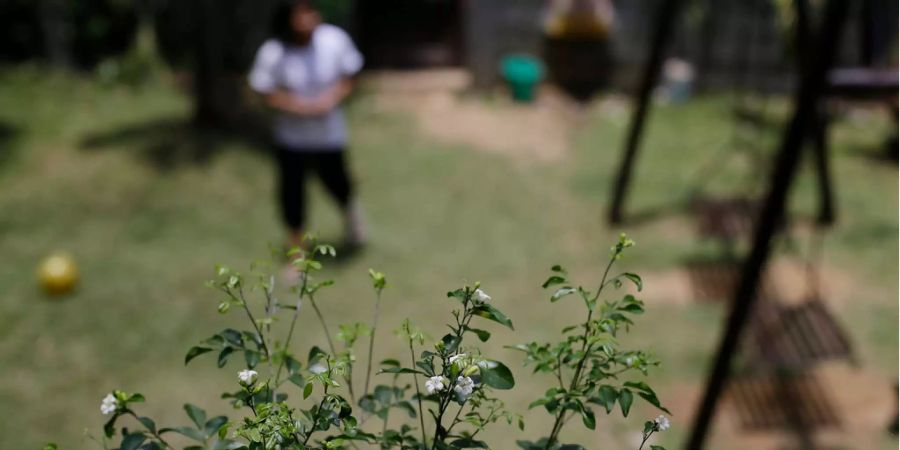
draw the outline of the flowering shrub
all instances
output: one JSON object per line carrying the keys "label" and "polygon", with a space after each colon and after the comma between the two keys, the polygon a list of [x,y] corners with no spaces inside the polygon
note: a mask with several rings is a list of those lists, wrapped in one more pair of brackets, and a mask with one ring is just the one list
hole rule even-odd
{"label": "flowering shrub", "polygon": [[[478,343],[488,342],[496,328],[513,330],[513,322],[494,305],[479,283],[454,290],[446,295],[456,304],[446,335],[433,342],[407,318],[396,331],[408,350],[408,356],[380,361],[377,376],[389,383],[373,385],[373,359],[382,293],[387,284],[384,274],[369,270],[375,297],[371,323],[342,324],[333,335],[317,303],[319,293],[334,282],[316,278],[325,256],[335,256],[335,249],[309,239],[309,250],[294,249],[287,254],[299,276],[289,303],[275,297],[275,277],[255,267],[249,276],[222,266],[209,286],[221,292],[220,313],[236,312],[247,317],[248,330],[224,329],[188,350],[184,364],[206,354],[214,354],[219,368],[235,357],[246,367],[237,373],[234,390],[223,394],[235,410],[235,419],[224,415],[211,417],[196,405],[184,404],[189,426],[159,427],[153,419],[139,414],[134,408],[145,397],[116,390],[102,398],[100,413],[110,416],[97,443],[105,449],[136,450],[175,449],[166,438],[178,434],[194,442],[184,450],[210,449],[215,450],[335,449],[371,447],[405,450],[491,448],[481,437],[482,431],[500,421],[524,431],[523,416],[508,410],[495,391],[514,389],[515,381],[509,366],[480,350]],[[543,407],[551,417],[548,435],[538,441],[517,441],[522,449],[574,450],[583,446],[558,442],[561,433],[571,417],[580,416],[583,425],[593,430],[597,425],[593,404],[610,413],[617,407],[627,417],[635,395],[666,412],[652,389],[641,380],[616,383],[620,376],[647,373],[648,369],[659,364],[645,352],[620,349],[616,338],[633,324],[633,317],[643,312],[643,303],[629,294],[618,300],[600,300],[608,287],[618,288],[628,281],[641,290],[641,278],[631,272],[610,276],[612,266],[633,243],[623,235],[613,248],[611,257],[596,291],[571,285],[563,268],[556,266],[543,287],[552,288],[551,303],[570,296],[580,297],[586,309],[583,321],[562,330],[563,340],[557,343],[531,342],[513,347],[525,353],[525,363],[536,373],[547,373],[554,384],[529,407]],[[311,347],[303,363],[292,345],[293,332],[308,303],[323,330],[329,348]],[[642,449],[652,434],[669,428],[668,418],[661,416],[644,424]],[[276,337],[272,325],[279,320],[290,321],[286,336]],[[365,358],[357,358],[356,345],[365,339]],[[494,444],[507,449],[509,442]]]}

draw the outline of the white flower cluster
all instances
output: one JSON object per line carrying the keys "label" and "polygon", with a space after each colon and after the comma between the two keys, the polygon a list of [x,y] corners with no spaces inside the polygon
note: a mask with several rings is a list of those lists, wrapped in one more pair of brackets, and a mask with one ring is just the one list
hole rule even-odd
{"label": "white flower cluster", "polygon": [[[474,391],[475,383],[470,377],[464,376],[459,376],[453,390],[460,401],[464,401],[468,399]],[[425,382],[425,388],[427,393],[431,395],[444,390],[450,382],[448,379],[442,376],[434,376],[429,378]]]}
{"label": "white flower cluster", "polygon": [[660,431],[664,431],[670,428],[670,423],[668,418],[663,415],[660,415],[654,420],[656,428]]}
{"label": "white flower cluster", "polygon": [[471,298],[477,302],[485,303],[486,302],[490,302],[492,298],[486,293],[482,290],[480,289],[476,289]]}
{"label": "white flower cluster", "polygon": [[116,410],[118,406],[118,402],[114,395],[110,393],[102,399],[102,402],[100,408],[102,414],[107,415],[113,414]]}
{"label": "white flower cluster", "polygon": [[465,401],[472,393],[474,389],[475,385],[474,381],[468,377],[459,376],[457,380],[456,386],[454,387],[454,391],[457,395],[460,401]]}
{"label": "white flower cluster", "polygon": [[442,391],[445,387],[445,383],[449,383],[449,380],[442,376],[433,376],[426,380],[425,383],[426,392],[430,395]]}
{"label": "white flower cluster", "polygon": [[249,386],[255,383],[258,377],[258,373],[254,370],[243,370],[238,373],[238,377],[241,384]]}

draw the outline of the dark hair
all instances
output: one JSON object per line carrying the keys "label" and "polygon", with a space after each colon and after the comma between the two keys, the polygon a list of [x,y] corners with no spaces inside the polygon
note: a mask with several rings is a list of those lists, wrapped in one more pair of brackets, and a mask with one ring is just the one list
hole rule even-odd
{"label": "dark hair", "polygon": [[319,11],[319,1],[315,0],[283,0],[278,3],[272,19],[272,29],[271,33],[273,37],[284,42],[291,42],[294,38],[291,23],[291,15],[293,10],[298,7],[308,8],[315,11]]}

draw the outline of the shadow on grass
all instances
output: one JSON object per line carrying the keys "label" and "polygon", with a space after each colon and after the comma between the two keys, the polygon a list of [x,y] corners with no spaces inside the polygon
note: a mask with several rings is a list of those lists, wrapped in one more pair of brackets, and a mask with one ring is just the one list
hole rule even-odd
{"label": "shadow on grass", "polygon": [[250,120],[244,125],[237,127],[202,128],[194,126],[188,121],[182,118],[163,118],[137,124],[125,126],[109,131],[92,134],[83,139],[79,145],[82,149],[92,151],[123,147],[133,150],[142,158],[158,170],[165,171],[188,165],[204,165],[211,161],[216,154],[233,144],[240,144],[244,147],[258,151],[267,149],[268,137],[266,129],[261,120]]}
{"label": "shadow on grass", "polygon": [[17,153],[17,148],[12,145],[12,141],[20,134],[20,129],[6,122],[0,122],[0,170],[2,170],[10,163],[11,163]]}
{"label": "shadow on grass", "polygon": [[898,153],[898,135],[894,134],[885,138],[882,144],[858,149],[857,154],[873,163],[880,164],[888,164],[896,168],[898,160],[900,160],[900,153]]}
{"label": "shadow on grass", "polygon": [[662,220],[666,218],[680,215],[690,211],[690,200],[686,195],[672,201],[652,206],[645,206],[638,209],[636,208],[631,210],[626,206],[621,225],[634,226],[645,225],[655,221]]}

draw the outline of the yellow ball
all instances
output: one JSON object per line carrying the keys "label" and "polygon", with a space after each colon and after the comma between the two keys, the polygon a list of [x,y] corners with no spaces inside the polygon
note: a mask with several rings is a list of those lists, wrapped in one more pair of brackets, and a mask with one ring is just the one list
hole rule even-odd
{"label": "yellow ball", "polygon": [[45,258],[40,265],[37,272],[39,283],[45,292],[52,295],[61,295],[72,291],[77,281],[78,277],[77,267],[73,258],[69,255],[65,253],[56,253]]}

